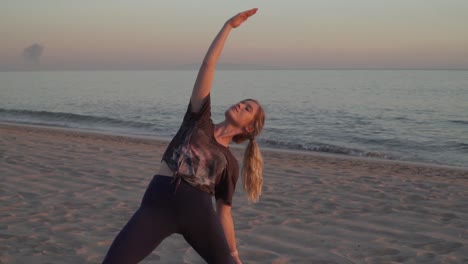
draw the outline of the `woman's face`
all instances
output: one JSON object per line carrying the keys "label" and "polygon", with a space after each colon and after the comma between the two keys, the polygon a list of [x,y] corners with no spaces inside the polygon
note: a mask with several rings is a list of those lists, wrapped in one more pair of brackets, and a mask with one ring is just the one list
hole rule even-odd
{"label": "woman's face", "polygon": [[228,120],[235,125],[242,128],[246,128],[248,133],[249,128],[252,124],[259,107],[257,103],[251,100],[244,100],[232,106],[225,112],[225,116],[227,120]]}

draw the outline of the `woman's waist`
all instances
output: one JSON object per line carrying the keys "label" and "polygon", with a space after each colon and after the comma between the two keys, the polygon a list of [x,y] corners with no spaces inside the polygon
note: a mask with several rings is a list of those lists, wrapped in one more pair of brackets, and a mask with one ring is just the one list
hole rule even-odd
{"label": "woman's waist", "polygon": [[214,180],[213,182],[209,182],[208,183],[206,179],[203,180],[197,179],[198,178],[193,176],[177,173],[176,173],[169,167],[167,163],[163,159],[160,166],[159,171],[156,176],[160,176],[175,177],[172,181],[174,182],[182,180],[190,185],[195,188],[203,191],[210,194],[210,195],[214,195]]}
{"label": "woman's waist", "polygon": [[195,178],[195,176],[190,174],[183,173],[177,170],[178,169],[175,170],[171,169],[171,168],[165,160],[162,160],[159,170],[157,174],[160,175],[174,177],[178,177],[186,179],[191,179]]}
{"label": "woman's waist", "polygon": [[159,170],[157,174],[159,175],[172,177],[188,179],[193,179],[194,177],[194,175],[185,174],[180,172],[177,172],[170,168],[168,164],[165,160],[162,160]]}
{"label": "woman's waist", "polygon": [[160,165],[160,166],[159,170],[157,174],[159,175],[173,177],[174,175],[174,171],[171,169],[169,167],[165,161],[163,160]]}

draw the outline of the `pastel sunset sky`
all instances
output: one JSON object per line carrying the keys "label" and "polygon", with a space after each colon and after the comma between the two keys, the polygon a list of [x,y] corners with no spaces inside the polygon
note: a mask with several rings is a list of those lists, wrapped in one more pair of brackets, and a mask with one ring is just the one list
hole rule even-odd
{"label": "pastel sunset sky", "polygon": [[259,8],[257,14],[239,28],[233,30],[224,49],[220,63],[267,65],[279,68],[335,69],[340,68],[468,69],[468,1],[462,0],[265,0],[252,1],[212,0],[133,1],[113,0],[96,1],[92,0],[73,1],[69,0],[14,1],[0,0],[0,70],[17,70],[32,69],[55,70],[133,69],[167,69],[180,65],[200,63],[210,43],[225,21],[237,12],[255,7]]}

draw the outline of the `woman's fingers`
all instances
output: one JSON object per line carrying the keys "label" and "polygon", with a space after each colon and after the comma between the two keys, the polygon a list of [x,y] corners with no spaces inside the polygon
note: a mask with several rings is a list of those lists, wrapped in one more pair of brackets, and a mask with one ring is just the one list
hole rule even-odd
{"label": "woman's fingers", "polygon": [[249,17],[253,15],[257,12],[258,8],[255,8],[251,9],[247,11],[246,12]]}
{"label": "woman's fingers", "polygon": [[241,13],[241,16],[246,19],[251,16],[255,14],[257,12],[258,8],[254,8],[249,10],[248,10]]}
{"label": "woman's fingers", "polygon": [[257,8],[253,8],[253,9],[248,10],[237,14],[237,15],[230,19],[230,23],[234,28],[237,27],[248,19],[248,18],[256,13],[258,9]]}

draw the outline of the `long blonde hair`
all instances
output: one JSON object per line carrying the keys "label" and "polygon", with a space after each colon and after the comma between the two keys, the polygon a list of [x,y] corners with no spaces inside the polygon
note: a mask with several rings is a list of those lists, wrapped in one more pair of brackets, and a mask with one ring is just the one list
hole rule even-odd
{"label": "long blonde hair", "polygon": [[253,129],[252,133],[246,133],[237,135],[233,137],[233,141],[238,144],[248,140],[250,140],[244,152],[243,163],[241,173],[243,181],[243,187],[247,194],[248,200],[251,202],[257,202],[262,192],[263,178],[263,159],[258,145],[255,138],[262,131],[265,120],[265,113],[263,109],[257,101],[252,99],[246,99],[255,102],[259,107],[254,117],[253,124]]}

